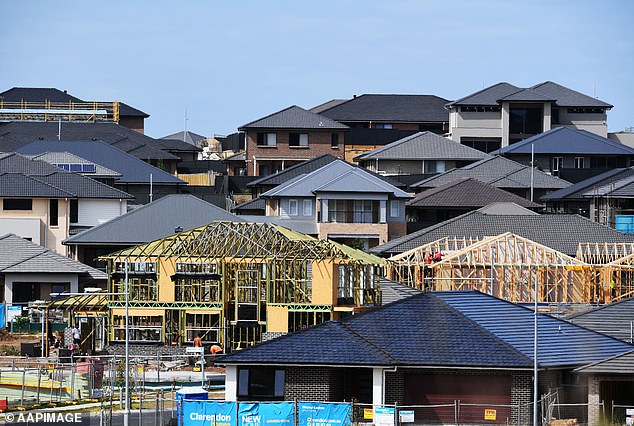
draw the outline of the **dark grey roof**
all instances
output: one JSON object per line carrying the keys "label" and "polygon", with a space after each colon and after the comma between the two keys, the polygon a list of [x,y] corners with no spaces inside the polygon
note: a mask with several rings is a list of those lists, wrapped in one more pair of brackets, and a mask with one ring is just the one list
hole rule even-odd
{"label": "dark grey roof", "polygon": [[81,198],[130,199],[131,195],[90,178],[79,174],[67,172],[46,162],[34,160],[15,153],[0,156],[0,197]]}
{"label": "dark grey roof", "polygon": [[550,81],[547,81],[531,87],[527,89],[523,89],[504,82],[488,87],[450,103],[446,104],[449,106],[458,105],[480,105],[487,106],[498,105],[500,100],[513,101],[538,101],[542,102],[555,101],[555,104],[560,107],[589,107],[612,108],[612,105],[560,85]]}
{"label": "dark grey roof", "polygon": [[240,213],[241,211],[252,210],[258,210],[265,211],[265,203],[264,199],[258,197],[254,199],[247,201],[236,206],[232,210],[235,212]]}
{"label": "dark grey roof", "polygon": [[35,160],[44,161],[50,164],[79,164],[94,165],[94,172],[77,172],[93,178],[100,177],[118,178],[121,177],[121,173],[115,171],[76,155],[69,152],[61,151],[59,152],[48,152],[31,156],[30,157]]}
{"label": "dark grey roof", "polygon": [[[65,91],[54,88],[35,88],[15,87],[4,92],[0,93],[0,98],[8,102],[19,102],[23,100],[31,102],[43,102],[47,101],[54,102],[87,102],[69,94]],[[121,116],[126,116],[131,117],[136,116],[146,118],[150,115],[119,101],[119,112]]]}
{"label": "dark grey roof", "polygon": [[202,152],[202,148],[196,146],[184,141],[177,139],[162,138],[160,139],[156,139],[156,144],[164,150],[173,153],[188,152],[192,152],[196,153],[198,152]]}
{"label": "dark grey roof", "polygon": [[250,187],[261,185],[272,186],[276,186],[300,175],[306,174],[318,169],[338,159],[331,155],[323,155],[305,161],[287,168],[271,175],[265,176],[248,183],[247,186]]}
{"label": "dark grey roof", "polygon": [[[142,160],[179,160],[179,157],[164,150],[162,145],[157,140],[121,125],[115,123],[99,122],[95,123],[61,122],[61,138],[66,141],[79,141],[100,140]],[[34,141],[41,140],[58,140],[58,122],[16,122],[0,124],[0,151],[9,152],[17,149]]]}
{"label": "dark grey roof", "polygon": [[95,244],[134,245],[156,240],[174,234],[176,227],[182,227],[185,231],[217,220],[224,221],[243,222],[241,218],[189,194],[173,194],[168,195],[113,219],[68,238],[63,243],[69,245],[90,245]]}
{"label": "dark grey roof", "polygon": [[58,254],[50,250],[12,234],[7,234],[0,237],[0,273],[66,273],[83,275],[87,275],[94,279],[107,279],[107,274],[64,256]]}
{"label": "dark grey roof", "polygon": [[360,155],[354,158],[354,161],[379,159],[400,160],[470,160],[474,161],[489,157],[486,153],[466,146],[447,138],[438,135],[432,132],[420,132],[396,141],[384,146]]}
{"label": "dark grey roof", "polygon": [[101,141],[89,140],[85,141],[69,140],[38,140],[18,148],[17,152],[26,155],[36,155],[49,152],[69,152],[113,170],[121,174],[117,183],[138,183],[149,184],[151,174],[153,183],[178,185],[186,183],[176,177],[133,156],[113,146]]}
{"label": "dark grey roof", "polygon": [[[455,291],[451,292],[425,292],[367,312],[328,322],[223,356],[219,361],[224,364],[316,365],[349,366],[385,366],[493,368],[513,368],[529,370],[533,367],[533,337],[534,315],[532,310],[475,291]],[[628,352],[633,346],[543,314],[538,314],[538,365],[542,368],[567,368],[584,365]]]}
{"label": "dark grey roof", "polygon": [[413,122],[417,123],[428,122],[448,122],[449,116],[444,106],[449,101],[434,95],[410,95],[388,94],[363,94],[331,108],[321,112],[321,114],[334,120],[346,122],[356,121],[365,122],[369,121],[382,122]]}
{"label": "dark grey roof", "polygon": [[495,202],[508,202],[529,208],[538,208],[540,205],[517,195],[508,192],[477,180],[469,178],[463,178],[447,184],[418,193],[415,197],[407,202],[407,207],[420,208],[441,208],[482,207]]}
{"label": "dark grey roof", "polygon": [[613,169],[576,183],[568,187],[553,192],[541,197],[541,201],[562,200],[583,199],[586,193],[591,192],[596,188],[617,183],[625,178],[629,178],[634,176],[634,168],[619,168],[617,169]]}
{"label": "dark grey roof", "polygon": [[348,128],[348,127],[325,116],[313,113],[295,105],[292,106],[241,126],[238,130],[243,130],[253,128],[265,128],[312,129],[324,130],[331,129],[343,130]]}
{"label": "dark grey roof", "polygon": [[634,148],[589,132],[565,127],[558,127],[547,131],[502,148],[492,152],[491,155],[502,154],[521,154],[530,155],[533,148],[535,154],[554,154],[621,155],[630,157],[634,156]]}
{"label": "dark grey roof", "polygon": [[596,331],[627,342],[632,343],[632,325],[634,322],[634,299],[631,298],[608,305],[604,305],[585,312],[574,314],[566,318],[569,321],[580,326]]}
{"label": "dark grey roof", "polygon": [[161,140],[166,139],[174,139],[182,141],[192,145],[199,146],[200,142],[206,140],[206,136],[199,135],[190,131],[181,131],[179,132],[162,137]]}
{"label": "dark grey roof", "polygon": [[294,231],[313,236],[318,235],[317,223],[313,220],[301,220],[289,218],[281,216],[246,215],[240,215],[239,217],[244,221],[256,223],[266,223],[283,226]]}
{"label": "dark grey roof", "polygon": [[575,256],[579,243],[599,243],[634,242],[634,235],[625,234],[580,216],[571,214],[527,215],[517,215],[483,214],[480,210],[475,210],[421,230],[390,241],[369,250],[375,254],[390,255],[398,254],[445,237],[478,237],[493,236],[508,232],[521,236],[571,256]]}
{"label": "dark grey roof", "polygon": [[385,305],[422,293],[422,291],[412,287],[390,280],[382,276],[380,279],[381,300],[381,304]]}
{"label": "dark grey roof", "polygon": [[602,361],[599,361],[573,370],[578,373],[595,374],[625,374],[631,377],[634,373],[634,350],[633,350],[624,354],[615,356]]}
{"label": "dark grey roof", "polygon": [[[493,156],[473,163],[461,168],[453,169],[411,185],[414,188],[431,188],[446,184],[460,178],[471,178],[476,179],[502,189],[509,188],[530,188],[531,182],[531,169],[530,167],[500,156]],[[572,183],[535,169],[534,174],[534,188],[539,189],[558,189],[568,187]]]}
{"label": "dark grey roof", "polygon": [[333,99],[311,108],[310,107],[309,111],[314,113],[319,114],[323,111],[331,108],[340,104],[348,101],[348,99]]}

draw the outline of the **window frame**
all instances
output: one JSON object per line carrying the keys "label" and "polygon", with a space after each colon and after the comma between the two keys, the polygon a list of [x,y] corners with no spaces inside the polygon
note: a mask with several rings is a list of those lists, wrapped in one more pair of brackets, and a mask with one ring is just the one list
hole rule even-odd
{"label": "window frame", "polygon": [[256,145],[259,147],[277,147],[277,133],[273,132],[257,132],[256,137]]}
{"label": "window frame", "polygon": [[304,199],[302,202],[302,216],[312,216],[312,200],[308,199]]}
{"label": "window frame", "polygon": [[309,133],[289,132],[289,137],[288,141],[289,147],[298,148],[305,148],[309,147]]}
{"label": "window frame", "polygon": [[3,211],[33,211],[33,198],[3,198],[2,203],[2,207]]}
{"label": "window frame", "polygon": [[299,214],[299,204],[297,199],[289,199],[288,202],[288,216],[298,216]]}
{"label": "window frame", "polygon": [[[390,217],[399,217],[400,215],[400,204],[399,200],[394,199],[396,200],[390,200]],[[394,213],[396,210],[396,214]]]}
{"label": "window frame", "polygon": [[574,160],[574,168],[577,169],[583,169],[585,164],[585,157],[575,157]]}

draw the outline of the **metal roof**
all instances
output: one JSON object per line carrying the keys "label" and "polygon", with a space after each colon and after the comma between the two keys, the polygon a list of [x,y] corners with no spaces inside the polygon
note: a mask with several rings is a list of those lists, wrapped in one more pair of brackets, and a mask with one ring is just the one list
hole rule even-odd
{"label": "metal roof", "polygon": [[128,246],[148,242],[174,234],[177,227],[187,230],[201,226],[215,220],[234,221],[239,222],[243,219],[190,194],[171,194],[119,216],[109,221],[91,228],[66,239],[63,243],[69,245],[88,245],[101,244],[124,245]]}
{"label": "metal roof", "polygon": [[325,116],[308,111],[296,105],[294,105],[282,110],[246,124],[242,125],[239,130],[255,128],[272,128],[324,130],[332,129],[341,130],[348,129],[348,127]]}
{"label": "metal roof", "polygon": [[417,133],[355,157],[355,161],[380,159],[393,160],[470,160],[474,161],[489,157],[489,155],[483,152],[466,146],[447,138],[438,135],[432,132],[426,131]]}
{"label": "metal roof", "polygon": [[588,311],[571,315],[566,318],[570,322],[633,344],[634,331],[633,327],[634,321],[634,298],[594,308]]}
{"label": "metal roof", "polygon": [[634,373],[634,350],[633,350],[624,354],[614,356],[605,360],[596,362],[586,366],[580,367],[574,370],[576,373],[597,374],[625,374],[631,377]]}
{"label": "metal roof", "polygon": [[379,94],[364,94],[322,111],[321,114],[334,120],[346,122],[354,121],[393,122],[412,122],[421,123],[436,122],[441,123],[448,122],[449,118],[448,112],[443,106],[449,101],[434,95]]}
{"label": "metal roof", "polygon": [[[533,312],[529,309],[474,291],[460,292],[426,292],[359,314],[335,321],[331,321],[294,333],[289,334],[222,357],[219,361],[224,364],[273,364],[395,366],[491,368],[505,368],[530,369],[533,365]],[[586,364],[624,353],[632,349],[631,345],[539,313],[539,342],[538,363],[541,368],[573,367]]]}
{"label": "metal roof", "polygon": [[571,185],[568,187],[552,192],[541,197],[541,201],[572,199],[583,199],[585,193],[591,192],[594,188],[604,186],[631,176],[634,176],[634,168],[620,168],[616,169],[613,169]]}
{"label": "metal roof", "polygon": [[263,185],[266,186],[276,186],[300,175],[306,174],[320,168],[325,165],[337,160],[337,157],[330,155],[321,155],[284,169],[273,174],[259,178],[247,184],[248,187]]}

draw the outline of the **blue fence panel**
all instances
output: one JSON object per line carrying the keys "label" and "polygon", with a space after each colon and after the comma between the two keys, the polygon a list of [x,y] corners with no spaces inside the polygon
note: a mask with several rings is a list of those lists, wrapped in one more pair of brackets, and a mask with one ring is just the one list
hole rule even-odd
{"label": "blue fence panel", "polygon": [[238,426],[257,426],[278,425],[295,426],[294,418],[295,404],[291,402],[280,402],[278,403],[240,403],[238,411]]}
{"label": "blue fence panel", "polygon": [[237,426],[236,417],[237,407],[235,402],[217,402],[200,400],[198,401],[186,401],[182,401],[182,414],[179,418],[178,422],[179,426],[207,426],[211,425],[218,426]]}
{"label": "blue fence panel", "polygon": [[352,422],[352,404],[340,403],[301,402],[298,405],[298,426],[351,426]]}

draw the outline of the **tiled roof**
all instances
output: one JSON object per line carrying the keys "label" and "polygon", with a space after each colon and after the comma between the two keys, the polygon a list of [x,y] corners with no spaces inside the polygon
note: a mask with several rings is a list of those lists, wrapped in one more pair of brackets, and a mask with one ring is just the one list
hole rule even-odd
{"label": "tiled roof", "polygon": [[177,140],[185,142],[189,144],[197,146],[199,142],[207,139],[206,137],[189,131],[181,131],[179,132],[162,137],[160,140],[168,139],[173,140]]}
{"label": "tiled roof", "polygon": [[576,373],[595,374],[624,374],[630,377],[634,374],[634,350],[633,350],[624,354],[614,356],[605,360],[596,362],[586,366],[580,367],[574,370]]}
{"label": "tiled roof", "polygon": [[381,301],[382,305],[386,305],[422,293],[422,290],[417,289],[388,279],[382,276],[380,279]]}
{"label": "tiled roof", "polygon": [[105,177],[116,178],[121,177],[121,173],[115,171],[81,157],[72,153],[63,151],[64,152],[48,152],[31,156],[32,159],[46,162],[50,164],[86,164],[90,165],[91,164],[95,166],[95,171],[90,173],[86,172],[85,175],[89,177]]}
{"label": "tiled roof", "polygon": [[321,114],[334,120],[346,122],[348,121],[409,122],[419,123],[426,122],[448,122],[449,116],[444,106],[449,101],[434,95],[410,95],[388,94],[364,94],[337,105],[321,112]]}
{"label": "tiled roof", "polygon": [[238,222],[244,221],[239,217],[192,195],[186,194],[172,194],[159,199],[71,237],[65,240],[63,244],[76,245],[106,244],[119,245],[131,245],[144,243],[155,240],[174,234],[177,227],[182,227],[184,231],[201,226],[215,220]]}
{"label": "tiled roof", "polygon": [[348,127],[323,115],[313,113],[295,105],[262,118],[241,126],[239,130],[254,128],[314,129],[321,130],[333,129],[342,130],[347,129]]}
{"label": "tiled roof", "polygon": [[242,220],[255,223],[267,223],[281,226],[300,233],[315,236],[318,234],[317,224],[315,220],[302,220],[290,218],[282,216],[245,215],[238,215]]}
{"label": "tiled roof", "polygon": [[617,169],[613,169],[571,185],[571,186],[552,192],[540,198],[543,201],[573,199],[583,199],[586,193],[591,192],[596,188],[618,182],[625,178],[628,178],[634,176],[634,168],[621,168]]}
{"label": "tiled roof", "polygon": [[121,174],[117,183],[138,183],[149,184],[151,174],[153,183],[158,184],[185,184],[181,180],[166,172],[145,162],[138,158],[102,141],[88,140],[83,141],[67,140],[58,141],[52,140],[38,140],[18,148],[17,152],[27,155],[37,155],[42,153],[59,152],[69,152],[92,162],[116,171]]}
{"label": "tiled roof", "polygon": [[310,107],[309,111],[314,113],[319,114],[324,111],[340,104],[348,101],[348,99],[333,99],[311,108]]}
{"label": "tiled roof", "polygon": [[594,242],[600,243],[623,242],[634,242],[634,235],[625,234],[578,215],[568,214],[536,215],[515,215],[483,214],[480,210],[475,210],[390,241],[382,245],[370,249],[371,253],[386,255],[398,254],[444,237],[478,237],[493,236],[508,232],[521,236],[571,256],[575,256],[579,243]]}
{"label": "tiled roof", "polygon": [[[31,102],[42,102],[46,101],[55,102],[87,102],[55,88],[33,88],[15,87],[4,92],[0,93],[0,97],[9,102],[19,102],[23,100]],[[150,116],[148,114],[130,106],[122,102],[119,102],[120,116],[136,116],[146,118]]]}
{"label": "tiled roof", "polygon": [[337,160],[337,157],[330,155],[323,155],[286,168],[271,175],[265,176],[248,183],[247,186],[250,187],[261,185],[272,186],[276,186],[300,175],[306,174],[318,169],[325,165]]}
{"label": "tiled roof", "polygon": [[486,153],[466,146],[447,138],[438,135],[432,132],[427,131],[414,134],[358,156],[354,159],[355,161],[380,159],[399,160],[470,160],[474,161],[489,157]]}
{"label": "tiled roof", "polygon": [[491,153],[492,155],[501,154],[531,154],[531,149],[533,149],[535,154],[558,154],[617,155],[634,156],[634,148],[625,145],[607,138],[602,137],[586,131],[578,130],[566,127],[557,127],[540,134],[531,137],[497,150]]}
{"label": "tiled roof", "polygon": [[482,207],[495,202],[511,202],[524,207],[531,208],[538,208],[540,205],[517,195],[508,192],[471,178],[463,178],[422,192],[415,195],[413,199],[407,202],[407,206],[416,208],[435,207]]}
{"label": "tiled roof", "polygon": [[260,210],[265,211],[265,203],[264,199],[258,197],[254,199],[247,201],[236,206],[232,209],[234,212],[238,212],[248,210]]}
{"label": "tiled roof", "polygon": [[[155,139],[128,128],[115,123],[101,122],[94,123],[62,122],[61,127],[61,139],[65,141],[81,141],[100,140],[142,160],[179,160],[177,156],[165,151],[163,145]],[[36,140],[58,140],[59,127],[57,122],[21,122],[16,121],[0,124],[0,151],[6,152],[13,151]]]}
{"label": "tiled roof", "polygon": [[363,192],[384,193],[396,198],[412,198],[409,194],[362,169],[351,165],[344,161],[338,159],[320,168],[305,175],[299,176],[263,193],[261,197],[286,197],[290,196],[311,197],[318,192]]}
{"label": "tiled roof", "polygon": [[[335,321],[331,321],[223,356],[219,361],[224,364],[315,365],[350,366],[382,366],[504,368],[530,369],[533,365],[533,311],[479,292],[457,292],[425,292],[370,311]],[[539,342],[538,363],[540,367],[571,367],[583,365],[627,352],[631,346],[619,341],[539,313]]]}
{"label": "tiled roof", "polygon": [[613,108],[610,104],[583,94],[550,81],[546,81],[526,89],[523,89],[504,82],[496,84],[464,97],[448,104],[448,106],[459,105],[477,105],[488,106],[499,105],[499,101],[503,100],[510,101],[538,101],[542,102],[555,101],[555,104],[560,107],[590,107]]}
{"label": "tiled roof", "polygon": [[625,300],[595,308],[585,312],[574,314],[565,319],[575,324],[610,336],[627,342],[632,343],[632,330],[631,326],[634,321],[634,299],[630,298]]}
{"label": "tiled roof", "polygon": [[[503,157],[496,156],[486,158],[468,165],[464,167],[450,170],[412,185],[413,188],[431,188],[446,184],[460,178],[473,178],[501,189],[510,188],[530,188],[531,182],[531,167],[524,165]],[[534,188],[539,189],[558,189],[568,187],[571,183],[562,179],[555,177],[535,169],[533,177],[534,179]]]}
{"label": "tiled roof", "polygon": [[16,197],[67,198],[92,198],[125,199],[133,198],[131,195],[85,176],[79,174],[67,172],[43,161],[33,160],[14,153],[0,157],[0,197]]}
{"label": "tiled roof", "polygon": [[88,275],[94,279],[107,279],[107,274],[64,256],[58,254],[50,250],[12,234],[7,234],[0,237],[0,273],[66,273]]}

